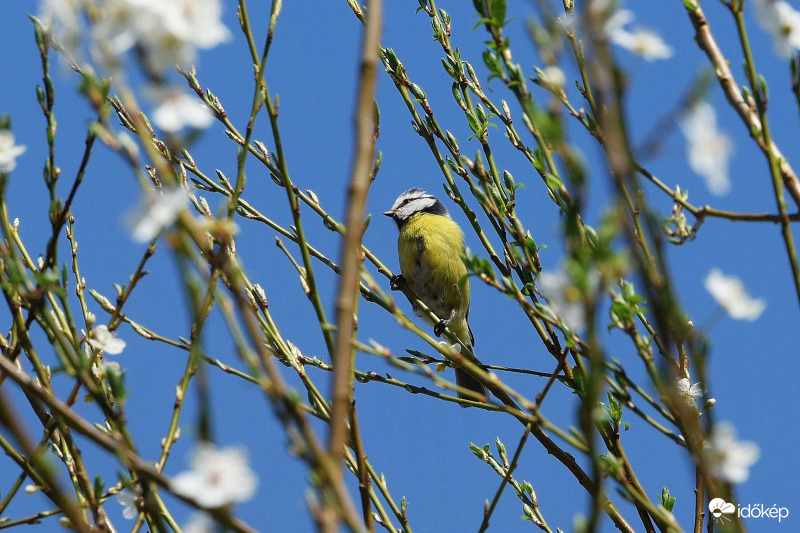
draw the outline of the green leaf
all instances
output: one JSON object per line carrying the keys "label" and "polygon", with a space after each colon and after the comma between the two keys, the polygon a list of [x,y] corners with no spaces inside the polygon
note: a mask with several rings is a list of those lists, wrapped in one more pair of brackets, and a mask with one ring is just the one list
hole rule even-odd
{"label": "green leaf", "polygon": [[675,506],[676,498],[670,496],[669,490],[666,486],[662,488],[661,496],[657,496],[658,501],[660,502],[662,507],[669,512],[673,512],[674,504]]}
{"label": "green leaf", "polygon": [[488,447],[488,443],[485,447],[480,447],[473,443],[470,443],[470,449],[472,453],[485,462],[487,462],[489,458]]}
{"label": "green leaf", "polygon": [[505,17],[507,8],[507,4],[506,0],[492,0],[490,8],[492,20],[493,24],[501,28],[504,24]]}
{"label": "green leaf", "polygon": [[599,460],[600,464],[604,469],[606,471],[613,476],[616,477],[617,473],[621,473],[623,469],[623,461],[609,452],[605,454],[599,456]]}
{"label": "green leaf", "polygon": [[530,482],[524,480],[522,483],[521,487],[523,492],[529,495],[532,495],[534,491],[532,486]]}
{"label": "green leaf", "polygon": [[513,193],[517,187],[514,180],[513,176],[508,170],[504,170],[503,175],[504,183],[508,192]]}
{"label": "green leaf", "polygon": [[444,68],[449,75],[456,80],[459,80],[459,77],[457,73],[457,69],[453,66],[449,58],[442,58],[441,60]]}
{"label": "green leaf", "polygon": [[609,403],[608,405],[604,404],[601,404],[609,416],[612,422],[614,427],[618,426],[622,417],[623,409],[621,404],[613,395],[611,391],[607,391],[607,396]]}
{"label": "green leaf", "polygon": [[410,83],[410,89],[412,93],[416,98],[420,100],[424,100],[426,99],[426,95],[422,88],[418,85],[414,83]]}
{"label": "green leaf", "polygon": [[126,396],[127,392],[124,385],[124,372],[117,372],[112,366],[108,366],[106,370],[107,377],[110,389],[117,403],[123,402]]}
{"label": "green leaf", "polygon": [[459,172],[459,168],[457,164],[450,156],[446,156],[446,162],[448,166],[454,173],[458,174]]}
{"label": "green leaf", "polygon": [[94,482],[94,490],[95,498],[99,500],[102,496],[105,490],[104,488],[104,484],[100,475],[96,475]]}
{"label": "green leaf", "polygon": [[515,293],[515,284],[512,277],[507,276],[503,276],[501,279],[502,284],[504,287],[507,294],[512,295]]}
{"label": "green leaf", "polygon": [[562,122],[559,115],[556,115],[548,111],[537,109],[534,110],[532,119],[544,138],[549,142],[555,144],[563,140],[564,131]]}
{"label": "green leaf", "polygon": [[488,116],[486,111],[484,107],[480,104],[477,104],[475,111],[477,118],[481,124],[485,124],[487,121]]}
{"label": "green leaf", "polygon": [[466,106],[460,90],[460,87],[458,83],[454,82],[451,88],[453,96],[455,100],[459,107],[465,110]]}
{"label": "green leaf", "polygon": [[477,21],[475,25],[472,27],[472,31],[476,30],[476,29],[482,25],[492,23],[491,19],[487,18],[481,18],[481,19]]}
{"label": "green leaf", "polygon": [[522,68],[519,64],[508,64],[507,68],[510,80],[512,81],[508,84],[509,88],[513,88],[515,86],[523,85],[524,80],[524,76]]}
{"label": "green leaf", "polygon": [[107,298],[93,289],[89,289],[89,293],[102,308],[107,312],[113,313],[115,310],[115,308]]}
{"label": "green leaf", "polygon": [[497,437],[496,440],[496,447],[500,456],[503,457],[506,455],[506,450],[505,446],[501,441],[499,437]]}
{"label": "green leaf", "polygon": [[563,183],[562,179],[558,176],[551,173],[547,173],[545,178],[547,185],[551,190],[555,191],[559,191],[563,187]]}
{"label": "green leaf", "polygon": [[581,368],[576,365],[572,367],[573,373],[573,380],[571,384],[565,381],[565,383],[572,388],[578,396],[584,397],[586,391],[585,384],[585,377],[582,372]]}
{"label": "green leaf", "polygon": [[397,72],[399,65],[399,61],[394,51],[390,48],[386,48],[384,51],[384,57],[386,58],[386,62],[388,67],[391,72]]}
{"label": "green leaf", "polygon": [[482,54],[483,61],[491,73],[489,77],[490,81],[494,77],[503,78],[504,74],[501,61],[498,55],[490,50],[484,50]]}
{"label": "green leaf", "polygon": [[445,135],[448,141],[448,142],[456,153],[460,153],[458,142],[457,144],[457,140],[455,137],[449,130],[445,130]]}
{"label": "green leaf", "polygon": [[506,206],[501,196],[498,188],[493,184],[489,184],[488,190],[492,199],[492,202],[499,211],[501,216],[505,216],[506,212]]}
{"label": "green leaf", "polygon": [[527,282],[521,290],[522,293],[527,296],[532,296],[530,295],[534,294],[535,287],[534,283],[530,282]]}
{"label": "green leaf", "polygon": [[616,321],[624,322],[628,320],[632,317],[632,313],[630,308],[624,300],[617,298],[615,298],[612,304],[610,311],[612,318]]}
{"label": "green leaf", "polygon": [[477,117],[473,113],[468,111],[466,114],[466,117],[471,130],[476,135],[480,135],[482,129]]}
{"label": "green leaf", "polygon": [[431,22],[433,33],[433,38],[438,41],[442,39],[444,32],[441,22],[438,17],[432,17]]}
{"label": "green leaf", "polygon": [[765,105],[769,99],[769,93],[768,86],[766,80],[763,75],[758,75],[758,88],[761,95],[761,100]]}
{"label": "green leaf", "polygon": [[520,518],[526,520],[533,520],[535,516],[533,509],[527,504],[523,503],[523,508],[524,516]]}
{"label": "green leaf", "polygon": [[526,235],[525,243],[529,256],[535,256],[538,251],[538,248],[536,244],[529,231],[528,231]]}
{"label": "green leaf", "polygon": [[51,268],[49,268],[42,272],[34,272],[33,276],[35,280],[39,286],[45,289],[49,289],[58,286],[59,281],[59,277],[58,272]]}

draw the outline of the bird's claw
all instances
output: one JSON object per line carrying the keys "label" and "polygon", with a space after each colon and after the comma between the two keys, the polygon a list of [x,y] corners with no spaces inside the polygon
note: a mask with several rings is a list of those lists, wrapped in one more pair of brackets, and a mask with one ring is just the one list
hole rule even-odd
{"label": "bird's claw", "polygon": [[395,291],[400,290],[400,285],[405,281],[402,275],[398,274],[399,275],[394,275],[390,280],[390,286],[391,290]]}
{"label": "bird's claw", "polygon": [[436,324],[434,326],[434,333],[437,337],[441,337],[443,332],[444,332],[444,329],[448,327],[450,323],[450,321],[446,320],[441,320]]}

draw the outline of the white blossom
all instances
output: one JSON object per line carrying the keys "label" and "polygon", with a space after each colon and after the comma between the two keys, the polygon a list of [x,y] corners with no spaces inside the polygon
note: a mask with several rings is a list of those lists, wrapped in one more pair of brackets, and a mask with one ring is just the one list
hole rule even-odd
{"label": "white blossom", "polygon": [[123,54],[135,46],[140,40],[140,36],[145,35],[154,36],[157,32],[158,21],[153,14],[153,8],[156,2],[144,0],[110,0],[103,3],[89,32],[91,39],[91,47],[94,59],[99,63],[112,70],[120,66]]}
{"label": "white blossom", "polygon": [[[157,76],[176,65],[187,67],[195,61],[197,49],[208,49],[230,39],[230,32],[222,22],[222,2],[218,0],[106,0],[102,2],[88,2],[84,0],[44,0],[41,16],[44,24],[72,51],[76,50],[84,34],[96,61],[111,70],[119,69],[125,53],[137,46],[148,66]],[[90,31],[84,31],[81,19],[84,11],[91,11],[92,23]]]}
{"label": "white blossom", "polygon": [[132,136],[123,131],[116,134],[116,138],[120,150],[131,160],[137,160],[139,157],[139,148]]}
{"label": "white blossom", "polygon": [[563,269],[556,272],[541,272],[538,277],[538,287],[549,304],[550,308],[570,330],[579,331],[585,329],[585,315],[583,301],[580,292],[573,284],[569,275]]}
{"label": "white blossom", "polygon": [[110,332],[106,325],[100,325],[92,330],[92,338],[88,339],[87,342],[96,349],[112,355],[116,355],[122,352],[126,345],[125,341],[116,337],[114,333]]}
{"label": "white blossom", "polygon": [[639,55],[649,62],[661,59],[667,59],[673,55],[673,49],[663,41],[655,31],[644,28],[637,28],[632,32],[627,30],[623,27],[634,19],[634,15],[631,11],[622,9],[616,11],[608,17],[603,27],[604,32],[610,41],[635,54]]}
{"label": "white blossom", "polygon": [[[635,16],[632,11],[624,9],[619,9],[612,12],[608,16],[609,6],[603,5],[599,7],[593,2],[593,9],[597,12],[599,16],[607,16],[603,26],[603,32],[608,39],[612,41],[622,32],[626,32],[623,27],[634,20]],[[605,1],[603,4],[607,4]]]}
{"label": "white blossom", "polygon": [[85,0],[43,0],[38,17],[48,32],[55,36],[61,45],[73,55],[77,55],[78,44],[83,30],[81,14]]}
{"label": "white blossom", "polygon": [[213,520],[212,520],[204,513],[199,512],[192,514],[190,520],[180,529],[184,533],[214,533],[218,531]]}
{"label": "white blossom", "polygon": [[219,450],[212,444],[202,443],[195,449],[190,458],[191,470],[179,474],[173,478],[171,485],[173,492],[192,499],[205,508],[218,508],[233,502],[240,502],[250,499],[255,492],[257,484],[256,474],[248,467],[246,454],[243,449],[230,447]]}
{"label": "white blossom", "polygon": [[160,93],[157,97],[159,103],[153,112],[153,122],[160,128],[168,132],[176,132],[187,126],[199,129],[208,127],[213,121],[213,117],[208,107],[195,96],[179,91],[172,90]]}
{"label": "white blossom", "polygon": [[704,285],[721,307],[734,319],[753,321],[759,318],[766,306],[764,299],[755,299],[750,296],[740,279],[735,276],[725,276],[718,268],[713,268],[706,277]]}
{"label": "white blossom", "polygon": [[688,161],[692,169],[704,179],[709,190],[717,196],[729,193],[730,183],[728,175],[728,165],[733,149],[733,144],[730,138],[717,129],[715,111],[707,102],[701,102],[692,107],[679,124],[687,140]]}
{"label": "white blossom", "polygon": [[683,397],[687,405],[695,408],[697,399],[702,397],[704,393],[704,389],[700,383],[691,384],[691,381],[687,378],[682,378],[677,381],[676,386],[680,395]]}
{"label": "white blossom", "polygon": [[145,51],[145,56],[150,67],[159,73],[177,64],[186,68],[196,60],[196,49],[209,49],[230,39],[230,33],[221,21],[222,5],[220,0],[127,0],[136,3],[148,4],[149,11],[158,24],[137,36],[137,41]]}
{"label": "white blossom", "polygon": [[[454,351],[461,354],[462,347],[460,343],[451,344],[446,341],[439,341],[439,346],[443,347],[445,350],[449,349]],[[445,362],[440,362],[436,364],[435,368],[437,372],[443,372],[446,370],[447,366]]]}
{"label": "white blossom", "polygon": [[189,203],[189,193],[180,186],[160,193],[156,192],[145,193],[139,209],[135,212],[128,215],[127,222],[131,230],[134,240],[141,242],[149,242],[154,238],[166,227],[175,222],[183,208]]}
{"label": "white blossom", "polygon": [[647,61],[650,62],[661,59],[667,59],[673,55],[673,49],[662,40],[655,31],[644,28],[638,28],[634,33],[623,31],[617,33],[614,37],[613,42],[618,45],[640,56]]}
{"label": "white blossom", "polygon": [[547,65],[542,71],[542,79],[554,89],[563,89],[566,84],[566,77],[563,71],[557,65]]}
{"label": "white blossom", "polygon": [[781,0],[755,0],[757,19],[761,26],[773,35],[775,52],[782,57],[790,57],[796,50],[800,50],[800,13],[791,7],[788,2]]}
{"label": "white blossom", "polygon": [[0,173],[10,173],[16,166],[16,158],[26,151],[26,146],[22,145],[16,145],[13,133],[7,130],[0,130]]}
{"label": "white blossom", "polygon": [[450,349],[456,352],[460,353],[462,348],[460,343],[450,344],[449,342],[445,341],[439,341],[439,345],[443,347],[445,349]]}
{"label": "white blossom", "polygon": [[109,361],[105,359],[96,363],[91,367],[92,372],[96,379],[101,380],[105,379],[111,374],[121,375],[124,371],[119,363],[115,361]]}
{"label": "white blossom", "polygon": [[154,3],[159,4],[163,19],[164,29],[171,37],[192,46],[203,49],[212,48],[231,39],[230,32],[221,21],[222,7],[220,0],[158,0]]}
{"label": "white blossom", "polygon": [[116,498],[119,504],[123,506],[123,517],[130,520],[135,518],[138,514],[138,510],[136,504],[136,495],[126,488],[116,494]]}
{"label": "white blossom", "polygon": [[716,476],[725,481],[732,483],[742,483],[748,479],[750,466],[757,462],[760,456],[760,451],[758,445],[750,441],[743,442],[737,441],[735,428],[729,423],[721,422],[714,425],[712,432],[706,443],[705,455],[711,470]]}

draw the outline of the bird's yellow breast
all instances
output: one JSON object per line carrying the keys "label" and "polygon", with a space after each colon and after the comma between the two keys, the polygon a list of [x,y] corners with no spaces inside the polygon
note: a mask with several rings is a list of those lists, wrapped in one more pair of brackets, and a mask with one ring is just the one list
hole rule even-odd
{"label": "bird's yellow breast", "polygon": [[[401,228],[398,240],[398,248],[401,272],[411,290],[441,319],[448,319],[454,313],[455,322],[463,322],[466,327],[465,318],[469,308],[470,297],[468,280],[463,281],[463,288],[459,283],[467,274],[467,270],[460,256],[465,252],[464,237],[461,228],[448,217],[429,213],[418,213],[410,218]],[[467,335],[459,331],[458,336]]]}

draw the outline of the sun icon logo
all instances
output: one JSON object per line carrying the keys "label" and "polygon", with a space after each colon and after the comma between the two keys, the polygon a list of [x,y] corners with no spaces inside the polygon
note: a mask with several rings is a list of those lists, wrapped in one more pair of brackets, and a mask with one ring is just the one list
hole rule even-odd
{"label": "sun icon logo", "polygon": [[731,520],[727,515],[735,513],[736,509],[735,505],[726,501],[721,498],[715,498],[710,501],[708,507],[713,517],[716,522],[725,522]]}

